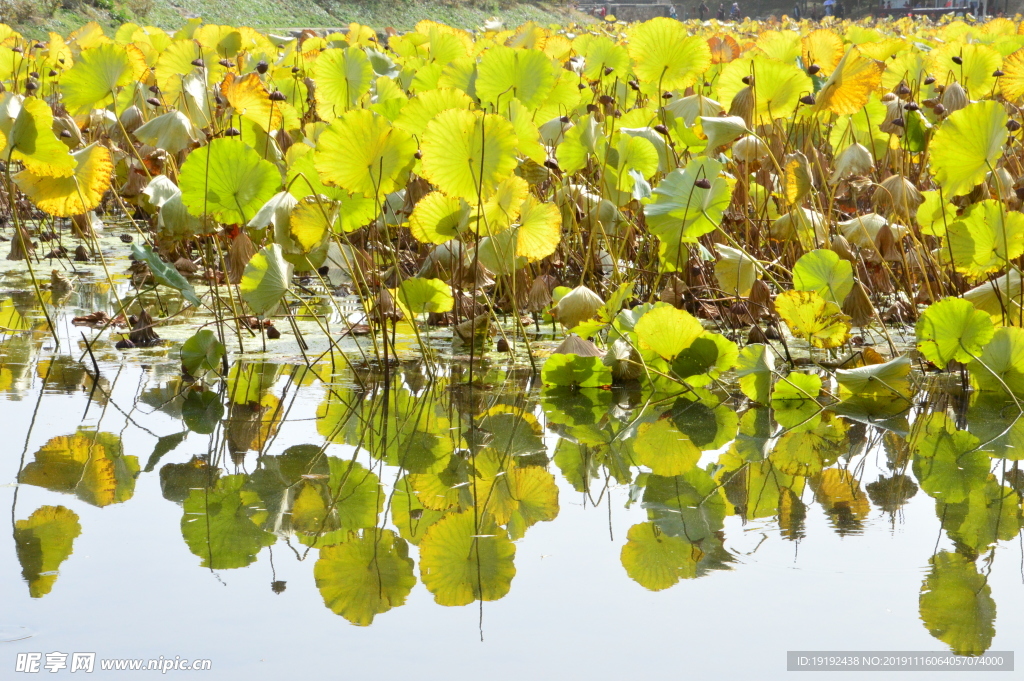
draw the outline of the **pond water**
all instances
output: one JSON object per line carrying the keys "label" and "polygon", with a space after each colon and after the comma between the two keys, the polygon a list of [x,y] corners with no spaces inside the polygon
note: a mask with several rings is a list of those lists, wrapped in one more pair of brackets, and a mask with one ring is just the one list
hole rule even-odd
{"label": "pond water", "polygon": [[[968,656],[1013,649],[1024,636],[1024,558],[1020,530],[1024,423],[1013,419],[1013,405],[933,385],[912,404],[849,402],[825,408],[811,400],[760,408],[725,390],[659,396],[636,389],[556,391],[536,384],[528,367],[507,365],[504,355],[488,354],[470,371],[465,361],[419,362],[408,352],[387,369],[308,351],[308,367],[292,341],[262,358],[253,339],[225,376],[192,383],[182,378],[177,343],[195,330],[195,319],[158,327],[166,345],[122,353],[93,329],[71,325],[71,317],[111,307],[111,287],[96,282],[97,265],[85,266],[70,297],[48,301],[59,348],[18,267],[13,263],[0,285],[0,404],[0,504],[10,508],[10,527],[0,545],[0,678],[12,678],[18,653],[96,653],[96,678],[129,678],[132,673],[100,670],[100,659],[209,659],[215,679],[325,678],[534,679],[725,676],[784,678],[787,650],[951,651]],[[153,302],[173,316],[174,299]],[[442,333],[430,343],[448,347]],[[550,336],[535,345],[550,351]]]}

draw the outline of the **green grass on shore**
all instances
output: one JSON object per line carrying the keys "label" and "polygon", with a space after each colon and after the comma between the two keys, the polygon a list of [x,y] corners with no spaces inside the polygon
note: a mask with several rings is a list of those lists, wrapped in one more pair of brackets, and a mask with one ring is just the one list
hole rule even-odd
{"label": "green grass on shore", "polygon": [[157,26],[170,30],[176,29],[191,17],[200,17],[208,23],[249,26],[263,29],[340,27],[354,21],[380,29],[387,26],[400,30],[410,29],[420,20],[429,19],[468,29],[476,28],[492,16],[502,19],[507,27],[514,27],[530,20],[545,24],[587,19],[585,15],[565,7],[543,4],[499,3],[493,0],[479,0],[475,2],[423,0],[371,0],[367,2],[339,2],[335,0],[288,0],[284,2],[259,2],[252,0],[151,0],[151,9],[142,16],[132,11],[132,6],[139,7],[145,2],[122,2],[115,0],[110,10],[84,5],[78,10],[58,10],[52,17],[37,16],[15,27],[26,35],[42,38],[51,30],[65,35],[88,21],[97,21],[106,28],[114,29],[125,21]]}

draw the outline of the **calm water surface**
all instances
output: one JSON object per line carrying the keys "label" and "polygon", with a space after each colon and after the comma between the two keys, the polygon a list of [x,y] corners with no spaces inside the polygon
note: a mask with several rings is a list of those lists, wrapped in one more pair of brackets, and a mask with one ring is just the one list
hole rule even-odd
{"label": "calm water surface", "polygon": [[[407,360],[388,371],[289,363],[246,358],[204,386],[182,382],[176,344],[124,357],[108,345],[96,344],[99,381],[70,314],[96,309],[96,291],[85,287],[60,309],[60,350],[38,322],[0,337],[0,505],[10,509],[8,532],[0,543],[0,678],[12,678],[18,652],[95,652],[98,658],[210,658],[212,679],[336,678],[596,679],[666,677],[784,678],[786,650],[887,650],[980,652],[1014,649],[1024,637],[1024,556],[1021,543],[1020,451],[1024,426],[987,398],[940,394],[914,405],[849,404],[825,410],[812,402],[755,407],[724,392],[666,396],[627,390],[554,393],[531,383],[529,372],[490,361],[472,376],[460,362],[433,367]],[[0,309],[36,320],[39,313],[8,289]],[[155,677],[156,672],[97,671],[94,678]],[[906,674],[876,673],[870,679],[907,678]],[[955,673],[956,678],[994,678],[980,673]]]}

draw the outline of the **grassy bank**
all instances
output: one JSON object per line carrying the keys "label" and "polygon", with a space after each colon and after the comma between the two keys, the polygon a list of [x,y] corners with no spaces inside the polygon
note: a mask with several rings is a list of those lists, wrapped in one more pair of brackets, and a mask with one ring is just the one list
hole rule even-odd
{"label": "grassy bank", "polygon": [[211,23],[252,26],[258,28],[335,27],[357,22],[379,28],[390,26],[400,30],[412,28],[419,20],[429,19],[464,28],[475,28],[491,17],[498,17],[511,27],[531,20],[544,24],[584,19],[584,15],[564,7],[546,4],[512,3],[483,0],[475,2],[449,2],[398,0],[390,2],[335,2],[331,0],[290,0],[286,3],[237,0],[90,0],[76,4],[72,9],[59,8],[51,12],[46,6],[48,1],[26,0],[0,0],[0,22],[9,23],[27,35],[43,37],[51,30],[65,35],[90,20],[114,30],[120,24],[130,21],[174,29],[190,18],[198,16]]}

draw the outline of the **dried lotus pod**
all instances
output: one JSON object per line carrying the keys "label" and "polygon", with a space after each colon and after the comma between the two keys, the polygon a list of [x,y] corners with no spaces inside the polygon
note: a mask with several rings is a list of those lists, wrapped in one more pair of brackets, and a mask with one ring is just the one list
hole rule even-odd
{"label": "dried lotus pod", "polygon": [[774,312],[774,306],[769,285],[763,279],[758,279],[753,284],[747,299],[749,304],[747,309],[758,316],[765,314],[770,314]]}
{"label": "dried lotus pod", "polygon": [[747,334],[747,344],[768,344],[769,339],[763,330],[756,324],[750,327]]}

